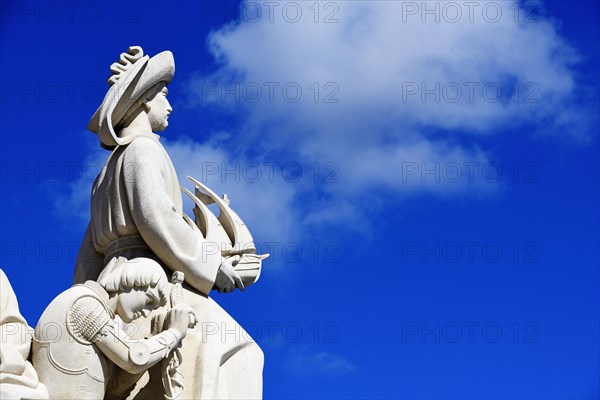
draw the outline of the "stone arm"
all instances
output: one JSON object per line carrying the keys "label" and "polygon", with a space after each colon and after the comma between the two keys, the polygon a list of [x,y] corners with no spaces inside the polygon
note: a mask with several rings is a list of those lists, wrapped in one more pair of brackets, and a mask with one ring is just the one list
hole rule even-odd
{"label": "stone arm", "polygon": [[176,193],[169,193],[173,189],[166,182],[164,177],[175,173],[170,170],[163,159],[163,150],[159,144],[149,139],[140,138],[129,145],[124,154],[124,166],[134,166],[134,168],[123,168],[123,182],[125,182],[125,192],[133,219],[143,239],[150,248],[165,264],[171,271],[182,271],[185,275],[188,284],[207,296],[213,287],[222,260],[219,249],[204,240],[183,218],[176,208],[172,196],[180,196],[179,187]]}
{"label": "stone arm", "polygon": [[168,329],[150,338],[142,340],[131,340],[123,329],[121,323],[117,320],[111,320],[96,336],[94,342],[95,344],[105,356],[120,368],[130,374],[139,374],[143,372],[168,356],[168,354],[178,346],[183,337],[174,330]]}

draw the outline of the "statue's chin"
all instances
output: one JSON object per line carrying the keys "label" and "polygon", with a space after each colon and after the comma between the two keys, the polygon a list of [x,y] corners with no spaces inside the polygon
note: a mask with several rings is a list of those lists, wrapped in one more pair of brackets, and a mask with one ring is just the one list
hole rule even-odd
{"label": "statue's chin", "polygon": [[123,322],[128,324],[134,321],[135,318],[126,316],[125,316],[121,317],[121,318]]}
{"label": "statue's chin", "polygon": [[159,126],[155,127],[153,127],[153,132],[165,131],[164,130],[168,127],[168,123],[166,120],[164,123]]}

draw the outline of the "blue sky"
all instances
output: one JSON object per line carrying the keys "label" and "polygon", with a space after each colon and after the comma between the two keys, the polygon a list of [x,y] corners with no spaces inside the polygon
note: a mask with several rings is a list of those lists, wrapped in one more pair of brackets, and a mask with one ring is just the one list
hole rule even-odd
{"label": "blue sky", "polygon": [[214,297],[255,337],[265,352],[264,390],[265,398],[505,398],[534,399],[599,398],[599,154],[598,150],[599,8],[596,1],[498,2],[273,2],[70,2],[5,2],[0,4],[1,256],[0,263],[17,293],[23,314],[33,326],[48,303],[71,284],[74,258],[88,220],[88,198],[92,182],[109,153],[99,148],[97,137],[85,130],[89,119],[103,98],[110,65],[131,45],[141,45],[150,56],[168,48],[175,55],[176,73],[168,94],[174,109],[163,139],[183,183],[190,174],[231,197],[232,204],[251,229],[260,250],[271,253],[259,282],[244,292]]}

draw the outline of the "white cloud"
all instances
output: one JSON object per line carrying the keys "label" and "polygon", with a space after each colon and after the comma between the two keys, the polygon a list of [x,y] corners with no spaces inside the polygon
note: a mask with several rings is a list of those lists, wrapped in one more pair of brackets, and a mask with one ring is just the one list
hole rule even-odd
{"label": "white cloud", "polygon": [[[499,135],[522,124],[550,132],[577,136],[586,119],[571,100],[577,89],[572,68],[578,57],[558,34],[551,20],[538,16],[536,22],[524,23],[526,13],[511,2],[476,2],[471,14],[466,2],[343,1],[318,3],[319,13],[316,24],[314,2],[297,2],[303,14],[297,23],[288,22],[294,10],[289,9],[284,19],[282,2],[270,17],[265,3],[247,2],[262,9],[262,16],[256,21],[245,19],[224,26],[210,35],[208,44],[219,66],[210,76],[198,76],[190,82],[195,106],[222,106],[242,121],[234,138],[231,132],[215,135],[207,144],[184,140],[165,143],[184,186],[186,174],[202,179],[219,193],[228,192],[233,206],[260,240],[295,240],[307,226],[344,223],[345,228],[368,232],[368,209],[394,204],[398,197],[413,195],[453,196],[496,193],[503,185],[494,179],[494,155],[478,143],[481,135]],[[284,178],[285,165],[300,166],[303,176],[299,182]],[[255,164],[261,166],[261,178],[255,181],[246,176]],[[462,15],[455,23],[456,11],[446,6],[451,3],[457,5]],[[240,178],[223,172],[239,167]],[[290,101],[299,87],[303,96],[296,102]],[[437,23],[435,13],[425,13],[423,7],[438,8]],[[323,23],[327,17],[337,19],[338,23]],[[265,164],[280,163],[271,170]],[[77,194],[69,202],[81,202]],[[503,94],[495,101],[498,87]],[[426,95],[424,89],[435,91]]]}
{"label": "white cloud", "polygon": [[[100,148],[97,141],[88,140],[85,150],[85,155],[82,161],[75,161],[71,160],[56,164],[58,179],[45,181],[44,188],[53,206],[53,211],[61,221],[66,221],[65,226],[81,232],[82,236],[90,219],[90,203],[92,186],[95,179],[102,169],[104,164],[110,153]],[[91,136],[90,132],[84,131],[81,136],[86,137]]]}
{"label": "white cloud", "polygon": [[291,373],[297,375],[314,374],[343,375],[357,371],[358,367],[348,359],[337,354],[325,351],[316,351],[313,346],[305,345],[303,346],[295,346],[290,349],[288,358],[285,363],[286,369]]}
{"label": "white cloud", "polygon": [[[282,162],[335,164],[340,182],[317,187],[326,198],[315,199],[314,187],[298,185],[283,195],[289,205],[294,197],[311,197],[311,203],[325,207],[306,211],[304,223],[339,222],[359,213],[366,195],[380,190],[394,195],[421,194],[447,195],[493,193],[502,186],[490,178],[490,153],[476,143],[481,135],[499,134],[523,123],[541,130],[578,135],[582,116],[571,102],[575,87],[572,68],[577,59],[575,52],[560,38],[552,22],[536,14],[535,22],[523,22],[528,14],[511,2],[455,2],[449,7],[448,2],[346,1],[318,3],[320,14],[316,17],[313,2],[298,3],[284,13],[285,3],[270,10],[263,3],[247,2],[242,6],[242,20],[224,26],[209,37],[209,46],[220,66],[212,75],[196,77],[192,83],[196,105],[219,105],[245,116],[240,131],[245,133],[235,139],[236,153],[243,154],[245,148],[260,148],[263,153],[276,154]],[[323,23],[326,16],[337,19],[338,23]],[[292,102],[299,87],[302,95],[297,102]],[[255,18],[255,7],[261,7],[261,18]],[[302,15],[296,23],[290,23],[296,17],[299,6]]]}
{"label": "white cloud", "polygon": [[[230,205],[248,226],[258,245],[263,242],[276,240],[283,242],[292,240],[298,216],[293,207],[294,188],[282,180],[268,177],[268,169],[263,165],[249,162],[241,156],[231,154],[224,146],[219,147],[215,141],[201,144],[188,139],[170,142],[162,140],[173,162],[181,185],[193,191],[193,184],[185,177],[190,176],[206,184],[219,195],[226,193],[231,201]],[[184,195],[184,208],[191,216],[192,202]],[[261,175],[258,180],[257,166],[261,169]]]}

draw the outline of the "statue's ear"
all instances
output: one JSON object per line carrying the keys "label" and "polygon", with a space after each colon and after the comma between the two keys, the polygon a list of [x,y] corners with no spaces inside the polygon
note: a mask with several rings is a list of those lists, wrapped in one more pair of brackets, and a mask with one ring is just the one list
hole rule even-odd
{"label": "statue's ear", "polygon": [[146,112],[149,112],[151,108],[149,104],[150,100],[146,99],[145,99],[142,104],[143,107]]}

